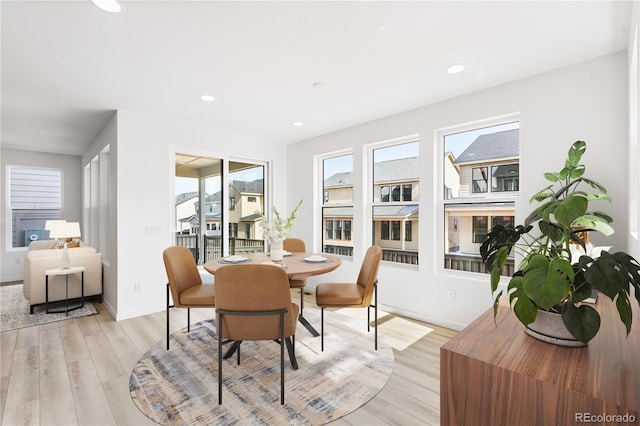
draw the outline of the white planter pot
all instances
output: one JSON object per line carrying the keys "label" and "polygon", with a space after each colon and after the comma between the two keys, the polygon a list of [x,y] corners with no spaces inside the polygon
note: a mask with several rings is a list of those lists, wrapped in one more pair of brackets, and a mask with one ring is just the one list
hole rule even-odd
{"label": "white planter pot", "polygon": [[573,347],[585,346],[587,344],[575,339],[567,329],[562,319],[561,314],[542,310],[537,310],[536,320],[525,328],[526,333],[533,337],[551,344]]}
{"label": "white planter pot", "polygon": [[282,261],[283,259],[283,241],[281,240],[279,241],[271,241],[270,248],[270,252],[271,260],[274,261]]}

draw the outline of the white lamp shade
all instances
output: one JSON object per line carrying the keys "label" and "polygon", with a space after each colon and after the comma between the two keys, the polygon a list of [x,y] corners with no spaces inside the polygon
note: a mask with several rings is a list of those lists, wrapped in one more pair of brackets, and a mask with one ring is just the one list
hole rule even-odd
{"label": "white lamp shade", "polygon": [[50,231],[54,228],[53,227],[60,223],[64,223],[67,221],[65,220],[47,220],[45,223],[45,228],[43,229]]}
{"label": "white lamp shade", "polygon": [[80,227],[78,222],[64,222],[60,223],[55,223],[50,231],[50,237],[55,239],[62,238],[73,238],[81,236]]}

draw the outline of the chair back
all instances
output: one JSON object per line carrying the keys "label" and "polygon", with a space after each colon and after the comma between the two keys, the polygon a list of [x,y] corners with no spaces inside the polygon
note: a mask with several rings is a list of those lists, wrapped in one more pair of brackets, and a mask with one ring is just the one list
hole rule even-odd
{"label": "chair back", "polygon": [[283,249],[290,252],[306,252],[306,248],[304,240],[296,238],[286,238],[283,242]]}
{"label": "chair back", "polygon": [[377,276],[382,253],[381,247],[373,245],[366,252],[357,280],[357,285],[362,287],[364,292],[362,306],[369,306],[371,303],[374,287],[377,281]]}
{"label": "chair back", "polygon": [[170,288],[173,301],[176,307],[181,307],[180,300],[180,294],[185,290],[194,286],[202,285],[202,280],[193,256],[191,252],[187,247],[181,246],[173,246],[163,250],[163,258]]}
{"label": "chair back", "polygon": [[[286,273],[280,266],[258,264],[250,265],[228,265],[218,268],[215,273],[216,305],[216,310],[240,312],[272,311],[286,308],[285,321],[285,337],[289,337],[295,334],[296,321],[290,295],[288,278]],[[238,340],[274,340],[280,338],[280,315],[247,316],[225,315],[222,324],[222,329],[217,327],[217,331],[223,339]],[[216,319],[219,326],[220,316],[217,312]]]}

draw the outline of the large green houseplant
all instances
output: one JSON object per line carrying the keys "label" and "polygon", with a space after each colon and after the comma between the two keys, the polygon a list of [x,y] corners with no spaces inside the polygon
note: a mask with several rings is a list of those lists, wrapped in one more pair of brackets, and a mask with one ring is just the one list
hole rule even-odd
{"label": "large green houseplant", "polygon": [[[635,298],[640,305],[640,263],[622,250],[612,254],[603,250],[598,258],[589,256],[583,235],[594,232],[610,236],[614,231],[611,226],[612,218],[602,211],[590,209],[590,201],[612,201],[606,190],[601,184],[584,176],[585,166],[580,161],[586,149],[586,143],[578,140],[570,148],[563,168],[559,172],[543,174],[550,184],[532,197],[529,203],[538,202],[537,206],[526,219],[523,225],[512,227],[497,225],[492,228],[481,246],[480,252],[490,272],[491,289],[494,296],[494,319],[503,291],[496,294],[502,269],[512,251],[520,253],[524,258],[508,284],[509,300],[515,314],[521,323],[527,326],[535,321],[538,310],[550,311],[559,313],[568,331],[579,341],[587,343],[596,335],[600,327],[600,316],[593,307],[581,302],[590,297],[594,288],[615,302],[620,319],[625,326],[628,335],[632,325],[631,288],[635,288]],[[575,254],[577,248],[582,248],[582,254],[577,260]]]}

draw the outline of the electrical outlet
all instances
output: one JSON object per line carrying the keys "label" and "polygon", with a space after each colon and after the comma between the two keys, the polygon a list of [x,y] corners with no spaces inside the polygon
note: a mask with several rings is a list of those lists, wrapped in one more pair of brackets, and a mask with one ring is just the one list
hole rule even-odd
{"label": "electrical outlet", "polygon": [[134,282],[134,292],[141,292],[141,283],[138,282]]}
{"label": "electrical outlet", "polygon": [[447,295],[447,299],[450,301],[454,301],[455,299],[455,291],[453,290],[448,290]]}
{"label": "electrical outlet", "polygon": [[15,259],[15,263],[16,265],[20,265],[22,263],[22,259],[20,257],[16,257]]}

